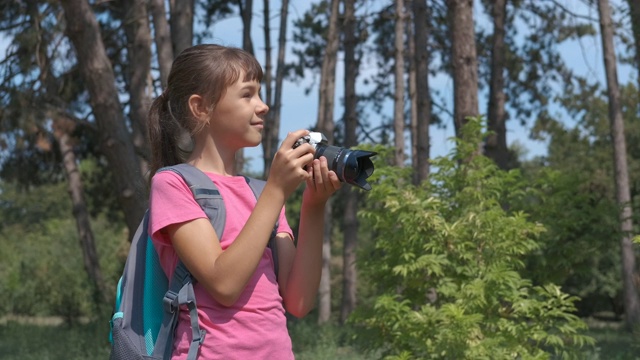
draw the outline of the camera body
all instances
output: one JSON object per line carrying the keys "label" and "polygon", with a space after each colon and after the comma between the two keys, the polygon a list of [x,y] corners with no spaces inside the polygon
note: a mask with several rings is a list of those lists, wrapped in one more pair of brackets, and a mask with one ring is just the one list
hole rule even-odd
{"label": "camera body", "polygon": [[329,169],[334,171],[337,175],[340,181],[357,186],[365,190],[371,190],[371,185],[365,180],[374,172],[374,165],[370,158],[378,153],[360,150],[352,150],[335,146],[329,145],[326,137],[322,133],[316,132],[311,132],[310,134],[298,139],[294,145],[295,148],[305,143],[311,144],[315,149],[315,158],[319,158],[323,155],[327,160]]}

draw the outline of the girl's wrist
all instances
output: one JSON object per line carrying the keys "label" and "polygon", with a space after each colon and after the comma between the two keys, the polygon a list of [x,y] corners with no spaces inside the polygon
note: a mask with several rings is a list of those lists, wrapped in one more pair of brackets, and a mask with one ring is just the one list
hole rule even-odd
{"label": "girl's wrist", "polygon": [[321,210],[323,211],[326,204],[328,200],[328,198],[315,198],[306,192],[309,190],[305,190],[305,193],[303,193],[302,206],[302,207],[307,208],[311,210],[316,209]]}
{"label": "girl's wrist", "polygon": [[267,180],[263,193],[263,195],[267,196],[269,201],[274,203],[281,204],[283,207],[286,201],[287,197],[284,190],[279,187],[274,185]]}

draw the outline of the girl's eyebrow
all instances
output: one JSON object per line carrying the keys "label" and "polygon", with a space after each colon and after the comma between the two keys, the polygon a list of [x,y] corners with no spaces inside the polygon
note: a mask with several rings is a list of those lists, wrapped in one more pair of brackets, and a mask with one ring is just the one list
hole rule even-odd
{"label": "girl's eyebrow", "polygon": [[247,89],[251,90],[255,90],[259,91],[261,87],[260,84],[259,84],[251,82],[244,84],[241,88],[241,90],[245,90]]}

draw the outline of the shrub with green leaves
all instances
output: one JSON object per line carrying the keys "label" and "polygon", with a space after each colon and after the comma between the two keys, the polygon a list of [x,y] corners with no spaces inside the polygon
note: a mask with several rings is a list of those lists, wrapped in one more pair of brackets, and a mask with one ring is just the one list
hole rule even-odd
{"label": "shrub with green leaves", "polygon": [[522,181],[517,171],[500,171],[493,163],[478,152],[483,127],[481,120],[471,120],[463,130],[462,140],[457,139],[456,149],[448,156],[433,160],[430,180],[417,187],[410,185],[406,171],[384,165],[380,160],[385,158],[383,149],[377,159],[373,189],[369,194],[368,204],[360,215],[375,237],[374,246],[361,256],[361,275],[376,288],[376,297],[358,310],[352,320],[363,329],[357,339],[367,349],[380,351],[388,359],[517,359],[580,358],[581,350],[593,344],[593,339],[581,333],[587,327],[573,312],[576,299],[564,293],[554,284],[535,286],[521,275],[526,255],[538,248],[537,237],[545,230],[542,226],[529,221],[525,213],[508,211],[509,198],[521,192]]}
{"label": "shrub with green leaves", "polygon": [[[81,316],[108,319],[113,303],[104,304],[102,299],[96,297],[95,286],[90,280],[84,267],[82,251],[78,237],[78,233],[65,183],[45,184],[22,192],[14,185],[0,182],[0,190],[3,195],[0,205],[0,289],[0,318],[6,315],[45,316],[59,316],[71,323]],[[122,225],[112,223],[104,214],[97,214],[91,224],[100,258],[102,274],[111,297],[115,296],[115,288],[122,269],[129,244]]]}

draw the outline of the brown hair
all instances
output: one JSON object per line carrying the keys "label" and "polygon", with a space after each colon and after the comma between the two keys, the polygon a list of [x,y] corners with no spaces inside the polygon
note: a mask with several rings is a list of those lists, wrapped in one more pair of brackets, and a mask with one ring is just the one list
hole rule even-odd
{"label": "brown hair", "polygon": [[185,132],[192,136],[202,130],[205,124],[195,119],[189,108],[188,99],[195,94],[202,96],[207,102],[210,110],[214,108],[225,93],[227,88],[236,82],[244,74],[243,81],[262,80],[263,72],[261,67],[253,55],[241,49],[211,44],[203,44],[187,48],[177,56],[173,63],[168,79],[168,85],[162,94],[154,100],[150,108],[148,118],[148,133],[151,152],[150,179],[159,168],[184,162],[190,152],[179,145],[180,141],[184,136]]}

